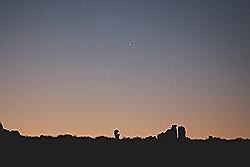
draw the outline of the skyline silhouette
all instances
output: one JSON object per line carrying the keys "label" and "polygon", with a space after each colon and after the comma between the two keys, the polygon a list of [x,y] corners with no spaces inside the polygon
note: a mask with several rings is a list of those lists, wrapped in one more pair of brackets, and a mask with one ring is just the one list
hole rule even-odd
{"label": "skyline silhouette", "polygon": [[239,166],[246,165],[248,161],[248,153],[250,146],[250,140],[241,138],[229,140],[211,136],[204,140],[198,139],[190,139],[185,134],[185,127],[183,126],[172,125],[169,129],[160,133],[156,136],[149,136],[145,138],[137,137],[130,138],[130,137],[119,138],[120,134],[118,129],[115,129],[113,137],[98,136],[94,138],[83,136],[79,137],[70,135],[69,134],[59,135],[55,137],[51,136],[38,136],[40,137],[23,136],[17,131],[4,129],[0,129],[0,158],[0,164],[7,167],[26,166],[42,166],[42,167],[50,165],[57,166],[87,165],[96,166],[136,166],[160,166],[164,165],[169,166],[212,166],[216,165],[231,166]]}
{"label": "skyline silhouette", "polygon": [[59,134],[55,136],[41,134],[37,136],[27,136],[23,135],[17,130],[9,130],[5,128],[2,122],[0,122],[0,131],[4,137],[4,133],[7,134],[14,134],[14,136],[21,136],[30,138],[37,137],[43,137],[56,138],[62,136],[67,136],[79,138],[84,137],[94,139],[101,138],[103,137],[108,139],[108,138],[112,137],[117,140],[136,139],[151,139],[153,138],[158,140],[159,142],[164,141],[170,141],[168,142],[175,141],[179,141],[183,142],[188,141],[194,141],[201,140],[199,141],[213,140],[232,141],[243,140],[250,141],[250,138],[246,138],[242,136],[239,136],[235,138],[226,138],[219,136],[214,136],[210,134],[208,134],[206,138],[203,139],[199,138],[191,138],[187,136],[186,129],[183,125],[172,125],[171,128],[167,129],[164,131],[158,133],[158,134],[147,136],[123,136],[120,138],[121,135],[119,130],[115,129],[113,132],[113,136],[105,136],[101,135],[93,137],[89,136],[83,135],[76,136],[75,134],[65,133],[67,134]]}

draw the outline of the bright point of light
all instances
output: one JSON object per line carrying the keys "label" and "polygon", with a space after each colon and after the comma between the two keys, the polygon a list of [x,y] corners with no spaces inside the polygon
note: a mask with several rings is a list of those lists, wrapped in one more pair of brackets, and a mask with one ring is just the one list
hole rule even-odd
{"label": "bright point of light", "polygon": [[130,46],[134,45],[130,42],[127,44]]}

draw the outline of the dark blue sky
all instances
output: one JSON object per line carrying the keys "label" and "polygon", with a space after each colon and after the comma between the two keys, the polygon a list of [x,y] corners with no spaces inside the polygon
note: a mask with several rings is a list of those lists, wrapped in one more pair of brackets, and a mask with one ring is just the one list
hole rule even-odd
{"label": "dark blue sky", "polygon": [[[41,1],[23,0],[1,0],[0,6],[0,116],[3,122],[11,128],[19,128],[21,132],[28,135],[70,133],[81,135],[112,135],[113,128],[118,128],[126,135],[139,135],[144,136],[158,133],[174,123],[186,125],[189,130],[189,137],[205,137],[209,134],[228,137],[250,137],[249,123],[250,111],[250,32],[250,3],[246,0],[212,0],[208,1],[196,0],[70,0],[45,0]],[[128,46],[129,42],[133,42],[133,46]]]}

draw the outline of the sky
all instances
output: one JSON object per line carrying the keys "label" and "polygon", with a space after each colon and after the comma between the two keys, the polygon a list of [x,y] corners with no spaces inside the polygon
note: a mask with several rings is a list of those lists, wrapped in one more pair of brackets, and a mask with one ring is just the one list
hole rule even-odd
{"label": "sky", "polygon": [[7,129],[18,129],[21,134],[30,136],[41,135],[73,134],[79,136],[112,136],[115,128],[119,129],[122,137],[128,137],[156,135],[174,124],[186,126],[187,135],[191,138],[205,138],[210,135],[231,138],[241,137],[250,139],[250,4],[248,0],[107,0],[11,0],[0,0],[0,120]]}

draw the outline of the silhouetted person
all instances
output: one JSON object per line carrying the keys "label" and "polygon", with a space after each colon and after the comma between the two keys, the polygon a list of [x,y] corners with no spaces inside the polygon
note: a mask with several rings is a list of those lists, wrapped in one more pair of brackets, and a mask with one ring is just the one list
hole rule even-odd
{"label": "silhouetted person", "polygon": [[4,129],[2,123],[0,121],[0,131],[2,131]]}
{"label": "silhouetted person", "polygon": [[115,139],[119,140],[119,135],[120,137],[119,130],[116,129],[114,132]]}
{"label": "silhouetted person", "polygon": [[180,141],[184,141],[186,138],[186,134],[185,127],[181,126],[179,126],[178,129],[178,138]]}

